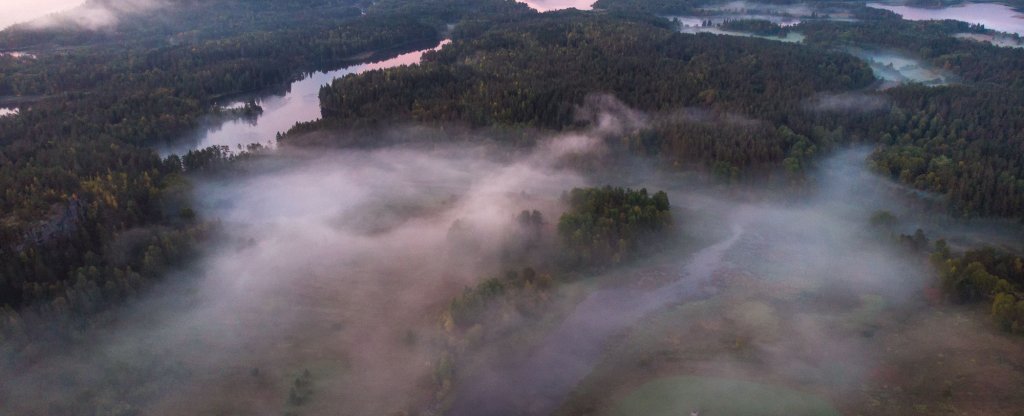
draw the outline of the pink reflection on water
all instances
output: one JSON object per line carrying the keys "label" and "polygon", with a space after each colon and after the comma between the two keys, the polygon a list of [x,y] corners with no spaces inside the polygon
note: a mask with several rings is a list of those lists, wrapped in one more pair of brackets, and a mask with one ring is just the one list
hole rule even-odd
{"label": "pink reflection on water", "polygon": [[968,3],[956,6],[941,8],[924,8],[883,4],[879,3],[868,3],[869,7],[893,11],[907,20],[940,20],[949,19],[962,21],[974,24],[983,24],[986,28],[1004,32],[1015,33],[1024,35],[1024,15],[1005,5],[992,3]]}
{"label": "pink reflection on water", "polygon": [[530,7],[541,12],[545,12],[555,10],[559,10],[573,8],[581,10],[590,10],[592,5],[597,0],[521,0],[520,2],[527,4]]}

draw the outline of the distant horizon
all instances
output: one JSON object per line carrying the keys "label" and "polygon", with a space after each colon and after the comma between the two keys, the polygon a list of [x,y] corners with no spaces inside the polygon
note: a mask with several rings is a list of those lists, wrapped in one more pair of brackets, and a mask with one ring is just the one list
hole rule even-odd
{"label": "distant horizon", "polygon": [[11,0],[0,5],[0,30],[3,30],[15,24],[28,22],[45,16],[50,14],[68,10],[83,4],[86,0]]}

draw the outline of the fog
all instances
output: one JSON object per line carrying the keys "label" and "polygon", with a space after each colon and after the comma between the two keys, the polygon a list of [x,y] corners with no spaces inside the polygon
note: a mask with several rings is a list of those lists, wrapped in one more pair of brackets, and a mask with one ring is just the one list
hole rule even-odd
{"label": "fog", "polygon": [[44,6],[26,6],[25,11],[32,10],[33,14],[27,22],[29,26],[34,28],[75,26],[86,29],[96,30],[112,26],[118,23],[120,19],[136,14],[152,11],[166,5],[163,0],[94,0],[78,1],[56,0],[44,0]]}
{"label": "fog", "polygon": [[[3,374],[2,414],[47,414],[47,405],[34,399],[48,396],[57,404],[74,408],[82,394],[108,389],[111,395],[96,400],[111,408],[141,408],[147,414],[197,414],[215,409],[238,414],[281,414],[291,381],[308,368],[316,381],[317,400],[303,407],[310,415],[344,410],[360,414],[383,414],[423,400],[417,390],[433,368],[440,306],[484,274],[494,273],[507,241],[515,237],[515,217],[522,209],[540,209],[548,219],[558,217],[561,192],[587,183],[580,174],[559,167],[564,159],[602,151],[596,130],[589,135],[571,134],[552,138],[526,154],[485,146],[445,146],[429,149],[400,148],[338,152],[281,150],[272,158],[248,167],[254,174],[202,181],[194,189],[202,219],[220,222],[218,242],[195,267],[172,276],[148,298],[122,312],[123,323],[94,335],[98,342],[30,364],[15,361]],[[471,232],[467,240],[451,238],[454,223]],[[605,129],[629,123],[603,120]]]}
{"label": "fog", "polygon": [[818,94],[805,102],[805,108],[811,111],[820,112],[851,113],[861,113],[872,112],[888,108],[890,102],[886,96],[878,94],[872,94],[857,92],[850,92],[837,94],[829,93]]}
{"label": "fog", "polygon": [[597,0],[516,0],[519,2],[524,3],[530,7],[538,11],[543,12],[573,8],[580,10],[590,10],[592,5]]}
{"label": "fog", "polygon": [[0,6],[0,31],[13,24],[27,22],[50,14],[68,10],[82,4],[84,0],[6,0]]}
{"label": "fog", "polygon": [[[930,272],[922,263],[886,240],[885,233],[865,226],[875,210],[891,210],[902,213],[895,190],[863,167],[868,148],[842,150],[823,162],[810,197],[778,197],[750,189],[738,191],[695,184],[684,176],[655,174],[619,184],[669,190],[683,236],[668,252],[633,267],[611,271],[604,277],[618,283],[589,293],[554,329],[542,334],[526,355],[505,351],[501,360],[487,353],[488,360],[475,361],[469,378],[456,393],[452,414],[550,414],[560,407],[580,381],[603,360],[617,360],[607,348],[625,343],[626,348],[642,348],[643,342],[616,338],[650,314],[668,307],[713,299],[723,303],[706,313],[731,316],[755,338],[753,347],[763,361],[756,366],[724,360],[731,353],[728,348],[707,358],[708,371],[721,376],[791,378],[842,397],[869,380],[864,376],[878,363],[860,335],[842,337],[827,328],[848,312],[849,306],[822,306],[821,298],[858,306],[864,297],[878,297],[888,307],[914,306]],[[783,298],[737,302],[728,299],[743,294],[742,278],[768,286],[785,287],[788,292]],[[793,328],[769,323],[782,319],[799,320]],[[637,282],[665,282],[652,287]],[[637,370],[627,370],[621,377],[628,378]],[[852,325],[875,325],[870,322]]]}
{"label": "fog", "polygon": [[1019,38],[1001,34],[989,34],[967,33],[956,33],[953,37],[981,42],[986,42],[1001,47],[1020,48],[1024,48],[1024,42]]}
{"label": "fog", "polygon": [[791,31],[787,33],[785,37],[767,36],[743,32],[731,31],[723,30],[718,27],[710,26],[705,26],[693,25],[694,20],[699,22],[698,18],[678,17],[672,17],[679,25],[679,31],[682,33],[694,34],[703,33],[708,33],[718,35],[751,37],[784,42],[789,43],[802,43],[805,38],[803,34]]}
{"label": "fog", "polygon": [[707,5],[700,7],[705,10],[716,11],[724,11],[738,13],[770,13],[774,15],[782,14],[796,16],[810,16],[818,11],[818,6],[814,6],[805,3],[783,4],[766,4],[753,2],[739,1],[730,1],[730,2],[714,5]]}
{"label": "fog", "polygon": [[934,67],[924,61],[909,56],[903,53],[895,51],[866,50],[854,48],[849,48],[850,53],[864,60],[868,63],[876,77],[885,81],[883,88],[899,84],[914,82],[932,86],[949,84],[954,82],[954,76],[947,71]]}
{"label": "fog", "polygon": [[[200,218],[218,224],[216,235],[202,258],[118,313],[114,326],[91,331],[90,340],[27,363],[9,357],[0,375],[0,414],[74,414],[67,409],[86,407],[115,414],[352,414],[369,415],[438,412],[457,414],[549,414],[580,394],[576,389],[619,357],[618,352],[655,318],[690,305],[705,310],[674,321],[696,323],[723,315],[748,338],[757,364],[733,359],[729,348],[703,353],[694,361],[702,374],[790,381],[837,401],[851,397],[879,361],[880,350],[865,334],[888,329],[878,316],[879,310],[915,310],[930,273],[924,263],[892,242],[889,232],[912,232],[919,224],[907,221],[886,232],[868,226],[872,213],[883,209],[909,219],[899,188],[865,170],[868,148],[840,149],[813,170],[808,188],[761,189],[717,184],[697,173],[660,171],[657,161],[619,155],[609,143],[646,125],[647,117],[608,97],[597,96],[577,111],[591,128],[542,138],[533,149],[511,149],[483,141],[357,150],[301,150],[286,148],[242,165],[236,173],[198,179],[194,192]],[[515,315],[505,316],[499,325],[520,337],[486,335],[470,345],[452,349],[454,333],[441,328],[443,310],[462,288],[521,264],[515,259],[547,256],[554,245],[518,257],[516,214],[525,209],[542,211],[550,241],[568,188],[605,184],[668,190],[674,209],[675,229],[664,237],[662,250],[638,261],[550,289],[547,324]],[[434,383],[439,355],[455,360],[455,385],[440,398]],[[415,128],[388,134],[419,134]],[[581,172],[572,166],[601,166]]]}

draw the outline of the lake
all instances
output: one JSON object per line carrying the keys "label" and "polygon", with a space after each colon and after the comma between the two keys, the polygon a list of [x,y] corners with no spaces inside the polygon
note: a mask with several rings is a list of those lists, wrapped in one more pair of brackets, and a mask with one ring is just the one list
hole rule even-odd
{"label": "lake", "polygon": [[[258,97],[254,100],[262,107],[263,113],[254,118],[241,117],[222,122],[215,125],[201,128],[193,134],[175,142],[156,148],[162,157],[171,154],[184,154],[190,150],[212,146],[227,146],[233,149],[256,143],[261,143],[273,146],[277,133],[285,132],[297,123],[317,120],[321,117],[319,97],[320,88],[335,79],[351,74],[357,74],[372,70],[417,64],[425,52],[438,49],[451,41],[445,40],[435,47],[402,54],[390,59],[370,63],[355,65],[332,71],[313,73],[298,81],[292,83],[285,94]],[[219,108],[223,109],[237,109],[244,105],[249,99],[227,103]]]}
{"label": "lake", "polygon": [[888,51],[870,51],[851,48],[850,53],[866,61],[874,72],[875,76],[885,81],[882,89],[909,82],[916,82],[928,85],[943,85],[950,82],[950,75],[939,69],[931,66],[924,62],[898,52]]}
{"label": "lake", "polygon": [[590,10],[592,5],[597,0],[519,0],[519,2],[527,4],[529,7],[541,12],[574,8],[580,10]]}
{"label": "lake", "polygon": [[949,19],[984,25],[986,28],[1004,32],[1024,35],[1024,14],[1020,13],[1005,5],[992,3],[971,3],[941,8],[925,8],[875,3],[868,3],[869,7],[893,11],[907,20],[940,20]]}

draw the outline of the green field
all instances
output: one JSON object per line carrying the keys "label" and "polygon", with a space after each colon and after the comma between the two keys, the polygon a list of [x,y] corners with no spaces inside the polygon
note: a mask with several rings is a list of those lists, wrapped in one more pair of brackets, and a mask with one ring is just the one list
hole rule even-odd
{"label": "green field", "polygon": [[756,415],[760,416],[783,415],[787,416],[808,415],[840,415],[827,401],[812,395],[777,386],[724,378],[689,376],[676,376],[650,382],[640,387],[617,404],[609,414],[627,416],[689,415],[691,411],[698,410],[702,416]]}

